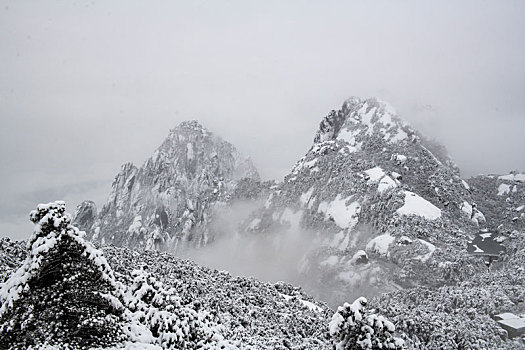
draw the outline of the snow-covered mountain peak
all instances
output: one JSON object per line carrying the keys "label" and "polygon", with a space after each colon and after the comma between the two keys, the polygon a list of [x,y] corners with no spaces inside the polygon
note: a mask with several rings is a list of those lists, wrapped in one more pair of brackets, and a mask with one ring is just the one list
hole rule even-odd
{"label": "snow-covered mountain peak", "polygon": [[188,120],[180,123],[179,125],[174,128],[170,130],[170,136],[174,134],[177,134],[187,132],[194,132],[198,134],[207,135],[211,133],[197,120]]}
{"label": "snow-covered mountain peak", "polygon": [[[200,246],[213,239],[214,232],[209,232],[208,223],[212,221],[212,215],[215,206],[227,200],[236,187],[239,180],[244,179],[259,180],[259,174],[249,158],[242,155],[233,145],[205,129],[197,120],[183,122],[172,130],[156,151],[139,168],[130,163],[125,163],[115,178],[108,200],[97,219],[88,215],[88,220],[78,221],[87,232],[92,240],[143,249],[176,249],[181,244]],[[92,213],[92,208],[86,203],[78,209],[78,213]]]}
{"label": "snow-covered mountain peak", "polygon": [[183,122],[169,132],[168,136],[150,158],[142,166],[151,170],[149,172],[164,176],[176,172],[179,178],[182,176],[189,179],[196,177],[212,177],[225,180],[231,179],[236,180],[247,177],[258,179],[259,175],[249,158],[240,154],[232,144],[215,135],[195,120]]}
{"label": "snow-covered mountain peak", "polygon": [[414,132],[407,123],[398,116],[394,108],[386,102],[373,98],[364,100],[357,97],[351,97],[345,101],[339,111],[333,111],[321,121],[320,126],[314,140],[317,143],[332,140],[339,140],[346,141],[354,150],[358,150],[363,138],[374,135],[392,143],[397,143],[405,141],[409,141],[416,137]]}
{"label": "snow-covered mountain peak", "polygon": [[[330,286],[331,291],[337,290],[343,294],[375,279],[372,287],[378,291],[388,289],[393,278],[396,284],[409,286],[415,283],[435,283],[424,278],[435,273],[432,264],[466,258],[467,252],[461,248],[467,239],[465,233],[476,232],[487,224],[484,215],[476,207],[467,185],[459,176],[459,172],[442,146],[421,136],[398,116],[390,105],[376,99],[361,99],[354,97],[345,101],[340,110],[332,112],[322,120],[312,146],[296,164],[282,183],[269,194],[265,206],[248,227],[247,231],[266,232],[282,231],[291,234],[298,228],[314,237],[319,247],[301,261],[301,271],[318,274],[321,285],[327,273],[336,275]],[[358,274],[354,263],[361,257],[368,262],[359,267]],[[446,242],[454,242],[455,248],[440,249]],[[444,280],[450,279],[443,268],[439,272]],[[381,275],[385,265],[392,275]]]}
{"label": "snow-covered mountain peak", "polygon": [[[181,145],[204,142],[218,142],[222,141],[221,139],[216,137],[196,120],[191,120],[187,121],[184,121],[174,128],[170,130],[170,132],[157,151],[173,151],[174,149],[178,150]],[[191,150],[188,150],[190,158],[192,157]],[[193,146],[189,145],[185,148],[193,148]]]}

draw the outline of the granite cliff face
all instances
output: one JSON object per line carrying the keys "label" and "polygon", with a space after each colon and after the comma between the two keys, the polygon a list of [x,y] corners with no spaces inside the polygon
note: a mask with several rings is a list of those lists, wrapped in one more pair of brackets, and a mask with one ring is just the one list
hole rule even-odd
{"label": "granite cliff face", "polygon": [[96,220],[98,213],[96,205],[93,201],[87,200],[78,205],[74,214],[75,222],[77,227],[81,230],[85,231],[89,231]]}
{"label": "granite cliff face", "polygon": [[88,230],[88,238],[102,243],[141,249],[151,249],[176,251],[184,246],[199,247],[213,241],[215,232],[209,227],[213,219],[213,210],[228,201],[238,182],[243,179],[259,180],[259,174],[249,159],[240,154],[233,145],[212,134],[196,121],[188,121],[171,130],[168,136],[154,153],[140,168],[131,163],[124,164],[112,183],[112,190],[107,201],[96,218],[91,215],[93,206],[91,202],[85,202],[77,208],[75,223]]}

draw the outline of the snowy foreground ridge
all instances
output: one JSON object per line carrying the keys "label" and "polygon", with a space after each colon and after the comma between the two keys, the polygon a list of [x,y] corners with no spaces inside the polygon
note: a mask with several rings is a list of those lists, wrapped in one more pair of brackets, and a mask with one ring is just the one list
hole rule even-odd
{"label": "snowy foreground ridge", "polygon": [[[84,234],[71,224],[70,215],[66,213],[64,201],[39,205],[31,214],[31,219],[35,224],[34,232],[28,243],[27,255],[22,265],[0,288],[0,348],[95,349],[241,349],[282,348],[246,343],[225,337],[236,338],[232,328],[228,329],[218,316],[200,307],[201,303],[194,299],[188,305],[174,288],[169,288],[143,269],[133,270],[125,283],[119,281],[102,252],[83,239]],[[382,317],[371,314],[365,316],[366,300],[362,299],[356,314],[348,314],[342,309],[338,311],[338,325],[331,325],[333,341],[340,347],[355,338],[366,349],[375,344],[396,344],[387,348],[398,349],[402,342],[391,337],[395,327]],[[315,320],[327,320],[325,309],[308,300],[276,291],[276,296],[283,299],[287,304],[297,300],[296,306]],[[330,341],[320,333],[313,343],[318,346],[308,347],[308,341],[303,344],[307,348],[328,348]],[[289,326],[305,320],[287,320]],[[252,316],[245,314],[249,323]],[[281,344],[290,344],[285,338]]]}
{"label": "snowy foreground ridge", "polygon": [[55,202],[38,206],[37,210],[31,212],[31,219],[35,224],[35,230],[28,243],[29,253],[23,265],[9,278],[0,291],[1,347],[9,347],[15,344],[20,347],[34,346],[38,348],[45,345],[63,347],[67,344],[73,348],[107,347],[114,345],[118,348],[129,347],[129,343],[134,343],[136,348],[168,348],[237,349],[234,344],[225,340],[221,333],[221,327],[213,321],[210,314],[204,311],[196,311],[182,305],[179,298],[148,274],[139,270],[133,271],[131,285],[125,285],[117,281],[102,252],[83,239],[84,233],[70,224],[71,218],[65,211],[65,202]]}

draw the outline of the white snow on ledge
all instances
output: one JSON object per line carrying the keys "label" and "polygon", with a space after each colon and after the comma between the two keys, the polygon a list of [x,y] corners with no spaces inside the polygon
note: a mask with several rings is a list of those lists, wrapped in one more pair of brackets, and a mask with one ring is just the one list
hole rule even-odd
{"label": "white snow on ledge", "polygon": [[414,193],[409,191],[404,191],[405,195],[405,202],[403,206],[395,211],[400,215],[417,215],[425,218],[431,220],[437,219],[441,217],[441,210],[428,201]]}
{"label": "white snow on ledge", "polygon": [[500,196],[511,193],[510,192],[510,185],[506,184],[500,184],[498,188],[498,194],[496,195]]}
{"label": "white snow on ledge", "polygon": [[381,167],[377,166],[376,167],[363,171],[368,177],[367,183],[371,184],[374,183],[379,183],[377,190],[380,194],[382,194],[389,189],[397,187],[397,183],[391,178],[385,174],[384,170]]}
{"label": "white snow on ledge", "polygon": [[356,135],[357,137],[358,131],[356,130],[351,130],[347,128],[347,129],[340,130],[339,134],[337,138],[337,139],[346,141],[347,145],[346,149],[351,153],[353,153],[361,150],[362,144],[361,142],[357,142],[355,138]]}
{"label": "white snow on ledge", "polygon": [[318,306],[311,302],[292,296],[280,293],[278,294],[283,297],[286,301],[289,301],[293,299],[296,299],[302,304],[310,310],[316,312],[322,312],[323,310],[322,308]]}
{"label": "white snow on ledge", "polygon": [[321,202],[318,207],[318,212],[325,214],[325,220],[333,219],[336,224],[341,228],[345,229],[354,227],[358,222],[361,209],[359,202],[353,202],[347,205],[346,202],[350,200],[352,196],[343,199],[339,193],[332,202]]}
{"label": "white snow on ledge", "polygon": [[511,174],[500,176],[497,178],[500,180],[504,180],[521,182],[525,182],[525,173],[519,173],[517,174]]}
{"label": "white snow on ledge", "polygon": [[374,252],[380,255],[387,255],[388,249],[391,243],[393,243],[395,239],[395,237],[391,236],[387,233],[376,237],[367,243],[366,248],[366,250]]}
{"label": "white snow on ledge", "polygon": [[418,260],[424,263],[428,261],[428,260],[432,255],[436,249],[435,245],[432,244],[424,240],[420,239],[419,240],[420,242],[428,248],[429,252],[425,254],[415,257],[414,259]]}
{"label": "white snow on ledge", "polygon": [[397,187],[397,183],[391,178],[389,176],[385,175],[380,181],[378,187],[378,192],[382,194],[389,189]]}
{"label": "white snow on ledge", "polygon": [[369,177],[369,182],[379,182],[381,178],[385,176],[385,174],[382,168],[378,166],[375,167],[364,171]]}

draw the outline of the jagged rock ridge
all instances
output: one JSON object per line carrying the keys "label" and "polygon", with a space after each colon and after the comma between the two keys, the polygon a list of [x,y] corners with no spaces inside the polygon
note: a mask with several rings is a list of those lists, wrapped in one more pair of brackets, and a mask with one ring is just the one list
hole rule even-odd
{"label": "jagged rock ridge", "polygon": [[243,179],[259,180],[259,176],[252,162],[237,151],[234,146],[211,133],[196,121],[188,121],[171,130],[168,136],[150,158],[139,168],[131,163],[124,164],[112,185],[112,190],[107,201],[97,218],[90,222],[84,218],[92,218],[93,204],[85,201],[78,209],[75,222],[88,231],[88,237],[94,241],[139,249],[157,249],[175,251],[182,246],[200,247],[213,240],[215,234],[209,224],[213,219],[214,208],[219,207],[229,199],[239,181]]}

